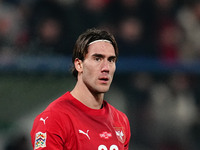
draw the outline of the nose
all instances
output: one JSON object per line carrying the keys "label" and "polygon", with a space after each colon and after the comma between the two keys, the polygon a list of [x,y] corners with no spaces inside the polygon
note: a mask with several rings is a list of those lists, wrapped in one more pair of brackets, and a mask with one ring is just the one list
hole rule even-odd
{"label": "nose", "polygon": [[103,60],[102,67],[101,71],[104,72],[110,73],[109,72],[110,68],[109,63],[108,61],[104,61]]}

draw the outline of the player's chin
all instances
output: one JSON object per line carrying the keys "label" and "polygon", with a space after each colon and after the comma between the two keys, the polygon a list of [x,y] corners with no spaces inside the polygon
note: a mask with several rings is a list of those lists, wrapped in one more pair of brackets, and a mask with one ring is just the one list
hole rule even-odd
{"label": "player's chin", "polygon": [[109,91],[110,86],[106,85],[104,85],[100,87],[99,90],[100,93],[105,93]]}

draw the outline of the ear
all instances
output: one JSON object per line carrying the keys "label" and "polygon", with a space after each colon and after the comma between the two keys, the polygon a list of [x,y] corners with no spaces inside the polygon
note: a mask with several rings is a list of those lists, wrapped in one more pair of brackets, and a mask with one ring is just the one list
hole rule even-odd
{"label": "ear", "polygon": [[76,69],[78,72],[82,72],[83,68],[82,60],[81,60],[77,58],[74,60],[74,65]]}

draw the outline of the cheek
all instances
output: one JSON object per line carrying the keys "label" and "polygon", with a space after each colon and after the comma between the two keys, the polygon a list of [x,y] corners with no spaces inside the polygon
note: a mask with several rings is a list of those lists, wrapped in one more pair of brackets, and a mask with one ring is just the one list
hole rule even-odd
{"label": "cheek", "polygon": [[110,73],[111,71],[111,75],[114,75],[116,69],[116,65],[114,65],[111,70]]}
{"label": "cheek", "polygon": [[96,70],[92,68],[96,68],[91,65],[84,65],[83,69],[84,67],[83,72],[83,76],[86,76],[84,77],[90,79],[95,77],[96,71]]}

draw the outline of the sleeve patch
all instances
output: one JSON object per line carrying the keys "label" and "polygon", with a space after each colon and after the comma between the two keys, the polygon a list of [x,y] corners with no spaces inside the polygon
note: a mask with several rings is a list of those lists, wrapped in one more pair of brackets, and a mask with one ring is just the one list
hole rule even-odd
{"label": "sleeve patch", "polygon": [[47,135],[46,133],[38,132],[37,134],[36,132],[35,141],[35,149],[42,148],[46,147],[46,143]]}

